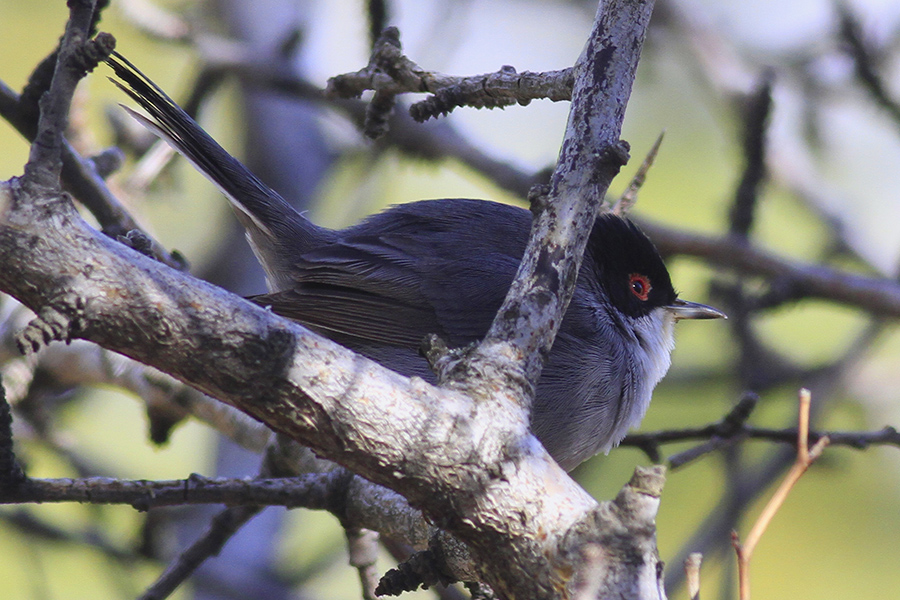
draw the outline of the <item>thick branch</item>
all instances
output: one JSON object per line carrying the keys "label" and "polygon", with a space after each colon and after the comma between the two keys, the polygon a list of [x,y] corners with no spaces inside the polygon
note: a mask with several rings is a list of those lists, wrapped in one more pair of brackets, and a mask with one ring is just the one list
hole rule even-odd
{"label": "thick branch", "polygon": [[521,585],[537,597],[552,597],[575,559],[563,550],[570,539],[565,533],[591,513],[596,503],[568,478],[527,433],[520,408],[503,401],[474,404],[464,396],[404,378],[219,289],[167,268],[87,228],[67,201],[58,198],[34,200],[13,183],[0,190],[0,287],[37,311],[68,322],[68,331],[152,365],[223,399],[325,455],[406,496],[474,548],[492,586],[511,590]]}
{"label": "thick branch", "polygon": [[[66,198],[46,190],[34,195],[17,180],[0,186],[0,288],[39,314],[22,335],[22,346],[31,351],[52,340],[87,339],[156,367],[227,402],[316,451],[398,492],[469,546],[485,580],[505,597],[554,598],[564,593],[586,559],[580,550],[586,543],[602,546],[608,558],[602,590],[611,597],[658,597],[659,583],[653,521],[664,474],[658,469],[639,473],[615,502],[598,505],[559,468],[530,433],[520,399],[524,385],[504,385],[469,396],[405,378],[247,302],[151,260],[95,232],[82,221]],[[517,328],[561,320],[589,230],[606,188],[622,159],[617,136],[650,10],[649,4],[622,1],[603,4],[595,30],[578,65],[570,129],[551,196],[560,198],[536,229],[546,237],[533,247],[523,274],[539,273],[539,290],[532,284],[513,294]],[[488,342],[503,367],[526,358],[526,385],[536,380],[541,351],[548,349],[556,327],[543,325],[536,335],[519,337],[496,329]],[[548,291],[552,300],[547,311],[532,308]],[[512,345],[497,341],[511,336]]]}
{"label": "thick branch", "polygon": [[636,0],[602,2],[588,41],[575,66],[575,78],[570,115],[558,162],[552,177],[548,196],[532,207],[535,214],[531,237],[511,288],[479,351],[481,357],[490,357],[499,364],[506,362],[521,365],[522,379],[510,378],[510,385],[521,385],[520,397],[530,398],[574,289],[587,239],[611,181],[627,159],[627,146],[618,139],[653,2]]}

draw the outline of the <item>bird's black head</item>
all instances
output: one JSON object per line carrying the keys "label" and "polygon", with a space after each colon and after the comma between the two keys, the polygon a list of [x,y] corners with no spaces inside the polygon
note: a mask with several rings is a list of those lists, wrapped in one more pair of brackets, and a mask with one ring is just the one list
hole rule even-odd
{"label": "bird's black head", "polygon": [[596,277],[614,306],[627,316],[638,317],[649,314],[654,308],[671,305],[677,298],[669,274],[658,251],[646,235],[630,221],[609,212],[598,217],[590,236],[588,247]]}

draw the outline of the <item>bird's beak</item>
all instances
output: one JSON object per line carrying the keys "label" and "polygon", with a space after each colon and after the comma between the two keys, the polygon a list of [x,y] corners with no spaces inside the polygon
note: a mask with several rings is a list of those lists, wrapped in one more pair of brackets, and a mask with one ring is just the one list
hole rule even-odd
{"label": "bird's beak", "polygon": [[717,309],[707,305],[678,299],[666,308],[673,314],[676,321],[684,319],[707,319],[728,318],[725,314]]}

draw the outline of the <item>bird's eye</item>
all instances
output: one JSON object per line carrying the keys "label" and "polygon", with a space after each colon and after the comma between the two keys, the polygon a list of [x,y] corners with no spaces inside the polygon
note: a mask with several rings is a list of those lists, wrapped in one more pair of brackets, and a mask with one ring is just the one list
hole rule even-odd
{"label": "bird's eye", "polygon": [[641,301],[647,301],[651,288],[650,279],[642,274],[634,273],[629,276],[629,285],[632,293]]}

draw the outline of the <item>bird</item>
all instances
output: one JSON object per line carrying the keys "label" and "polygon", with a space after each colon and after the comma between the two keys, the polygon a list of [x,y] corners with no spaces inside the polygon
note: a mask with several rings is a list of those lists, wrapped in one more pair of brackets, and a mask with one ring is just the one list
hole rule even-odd
{"label": "bird", "polygon": [[[109,78],[150,116],[124,109],[182,154],[228,198],[266,275],[268,292],[249,299],[401,374],[436,381],[419,349],[425,336],[435,333],[451,347],[461,347],[483,339],[513,280],[530,235],[531,213],[523,208],[481,199],[432,199],[396,205],[339,231],[315,225],[226,151],[153,82],[116,51],[107,61],[118,79]],[[670,367],[674,325],[677,320],[724,318],[716,308],[678,298],[663,260],[649,238],[631,220],[609,212],[598,216],[592,229],[572,297],[536,387],[530,418],[532,432],[560,466],[569,472],[585,460],[614,447],[643,419],[654,389]]]}

